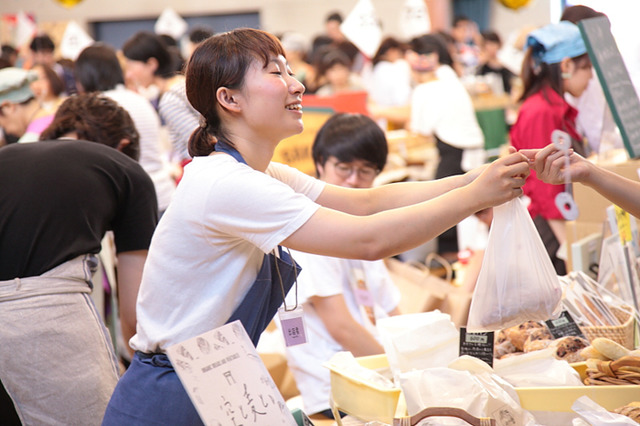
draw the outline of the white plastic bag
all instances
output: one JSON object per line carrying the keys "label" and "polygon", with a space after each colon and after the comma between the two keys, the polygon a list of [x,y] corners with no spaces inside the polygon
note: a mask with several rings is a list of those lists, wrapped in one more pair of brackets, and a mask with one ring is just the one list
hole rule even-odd
{"label": "white plastic bag", "polygon": [[467,327],[468,331],[492,331],[514,326],[529,320],[542,321],[557,317],[561,311],[561,286],[548,254],[522,199],[516,198],[500,206],[494,208],[494,218],[490,229],[487,246],[471,304]]}
{"label": "white plastic bag", "polygon": [[566,386],[584,386],[577,371],[571,365],[565,361],[556,359],[552,348],[545,349],[531,352],[516,356],[507,357],[494,361],[494,372],[515,387],[543,387]]}
{"label": "white plastic bag", "polygon": [[436,310],[429,312],[400,315],[379,319],[376,324],[385,350],[394,379],[398,377],[399,373],[416,369],[422,369],[432,367],[445,367],[458,357],[459,347],[459,331],[451,321],[450,316]]}
{"label": "white plastic bag", "polygon": [[[477,417],[490,417],[496,420],[498,425],[523,426],[538,426],[533,415],[521,407],[516,391],[511,385],[493,373],[489,367],[481,361],[474,358],[464,356],[450,364],[452,368],[440,367],[417,370],[402,373],[399,378],[400,384],[406,401],[408,414],[413,416],[426,407],[449,407],[460,408]],[[467,423],[461,420],[452,418],[439,418],[435,420],[424,420],[420,425],[462,425]]]}
{"label": "white plastic bag", "polygon": [[571,408],[584,420],[593,425],[603,426],[608,425],[612,425],[620,426],[627,425],[631,426],[639,424],[627,416],[610,412],[596,403],[587,396],[582,396],[575,401]]}

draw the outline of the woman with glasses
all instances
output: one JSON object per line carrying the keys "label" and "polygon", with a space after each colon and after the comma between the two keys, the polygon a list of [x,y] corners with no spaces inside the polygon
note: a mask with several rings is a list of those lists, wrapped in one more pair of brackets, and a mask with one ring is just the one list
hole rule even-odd
{"label": "woman with glasses", "polygon": [[[370,261],[347,259],[296,252],[291,253],[303,269],[298,278],[298,304],[303,306],[308,341],[313,344],[291,346],[286,349],[287,360],[303,400],[305,412],[332,418],[329,401],[330,391],[330,371],[322,365],[338,352],[349,351],[357,357],[384,353],[383,348],[378,340],[375,325],[378,318],[400,313],[397,308],[400,296],[387,271],[382,260]],[[312,146],[312,154],[318,178],[330,184],[352,188],[372,188],[375,177],[385,166],[388,150],[385,134],[373,120],[361,114],[337,114],[330,118],[319,131]],[[296,302],[294,294],[287,296],[287,306],[293,306]]]}
{"label": "woman with glasses", "polygon": [[326,183],[281,164],[270,163],[279,141],[302,131],[302,97],[305,87],[294,78],[278,38],[257,29],[239,29],[212,36],[195,49],[186,70],[186,93],[191,104],[205,118],[189,139],[189,151],[193,158],[154,234],[140,289],[137,306],[137,333],[129,343],[136,352],[131,364],[119,382],[105,414],[103,425],[146,424],[196,425],[202,423],[166,354],[167,348],[238,319],[255,344],[283,302],[283,296],[292,287],[300,268],[282,247],[334,257],[373,260],[393,255],[426,242],[472,213],[519,196],[530,166],[524,156],[515,152],[483,169],[438,181],[399,184],[369,189],[354,189]]}

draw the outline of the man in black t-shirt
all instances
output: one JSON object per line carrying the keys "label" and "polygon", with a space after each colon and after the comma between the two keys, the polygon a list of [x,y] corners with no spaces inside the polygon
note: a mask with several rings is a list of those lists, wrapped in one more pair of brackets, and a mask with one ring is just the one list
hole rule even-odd
{"label": "man in black t-shirt", "polygon": [[61,424],[99,424],[118,377],[118,366],[109,335],[90,298],[91,280],[102,239],[107,231],[113,231],[117,261],[118,291],[123,336],[126,342],[135,332],[135,302],[146,255],[157,220],[157,202],[152,181],[136,161],[138,136],[129,115],[113,101],[93,94],[70,97],[60,107],[51,126],[41,135],[53,139],[61,137],[87,140],[50,140],[27,144],[14,144],[0,149],[0,286],[0,379],[13,401],[23,424],[35,424],[45,420]]}

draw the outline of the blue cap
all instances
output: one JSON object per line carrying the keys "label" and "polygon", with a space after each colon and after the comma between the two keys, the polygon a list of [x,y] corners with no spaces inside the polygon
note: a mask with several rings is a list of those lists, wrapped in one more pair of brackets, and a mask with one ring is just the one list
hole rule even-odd
{"label": "blue cap", "polygon": [[21,103],[33,97],[34,96],[30,88],[30,83],[37,79],[37,74],[33,71],[28,71],[20,68],[8,67],[0,70],[0,104],[5,102],[16,103]]}
{"label": "blue cap", "polygon": [[533,56],[536,61],[552,64],[561,62],[563,58],[574,58],[587,52],[587,50],[579,29],[575,24],[567,21],[562,21],[555,24],[550,24],[535,30],[530,33],[527,38],[526,46],[533,49]]}

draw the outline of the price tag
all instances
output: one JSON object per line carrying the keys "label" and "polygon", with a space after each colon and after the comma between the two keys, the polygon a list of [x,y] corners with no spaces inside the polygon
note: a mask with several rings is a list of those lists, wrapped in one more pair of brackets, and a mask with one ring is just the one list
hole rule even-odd
{"label": "price tag", "polygon": [[495,331],[485,332],[480,332],[468,333],[465,327],[460,327],[460,341],[459,356],[466,355],[475,357],[485,362],[490,366],[493,367],[494,340]]}
{"label": "price tag", "polygon": [[278,312],[285,343],[287,347],[302,344],[307,342],[305,326],[303,319],[303,310],[301,305],[291,311],[286,311],[281,307]]}
{"label": "price tag", "polygon": [[555,339],[568,336],[576,336],[580,337],[585,338],[583,333],[569,313],[569,312],[565,310],[561,314],[559,318],[545,321],[545,323],[550,332]]}

